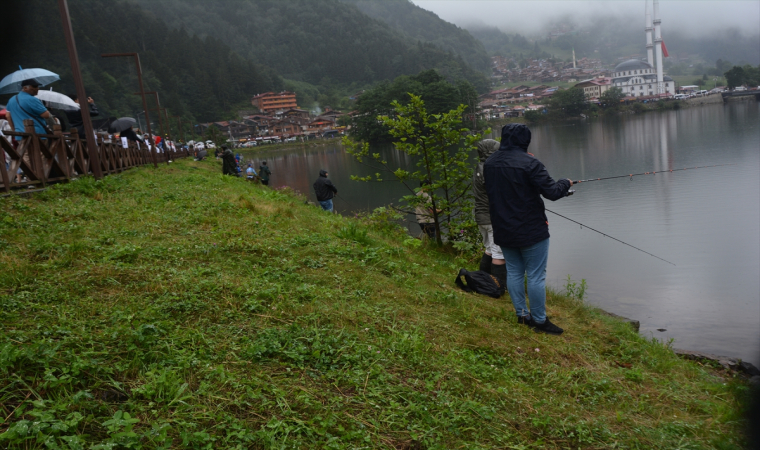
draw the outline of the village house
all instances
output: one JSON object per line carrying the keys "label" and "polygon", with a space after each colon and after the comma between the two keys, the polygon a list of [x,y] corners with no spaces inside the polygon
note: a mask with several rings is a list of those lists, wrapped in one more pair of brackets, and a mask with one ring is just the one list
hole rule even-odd
{"label": "village house", "polygon": [[598,99],[605,92],[612,87],[611,78],[607,77],[603,77],[599,78],[595,78],[584,80],[574,85],[575,88],[582,89],[587,99],[591,99],[593,98]]}

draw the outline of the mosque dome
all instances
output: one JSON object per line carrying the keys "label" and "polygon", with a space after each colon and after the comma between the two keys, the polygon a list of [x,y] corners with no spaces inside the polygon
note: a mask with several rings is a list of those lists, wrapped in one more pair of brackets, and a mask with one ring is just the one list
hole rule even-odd
{"label": "mosque dome", "polygon": [[614,68],[614,72],[618,72],[640,70],[653,70],[653,66],[650,64],[648,62],[636,59],[630,59],[619,64]]}

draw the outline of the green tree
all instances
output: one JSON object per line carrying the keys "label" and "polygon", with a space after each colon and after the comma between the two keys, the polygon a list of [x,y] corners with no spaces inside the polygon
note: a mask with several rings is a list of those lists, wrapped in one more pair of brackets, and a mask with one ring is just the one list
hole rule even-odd
{"label": "green tree", "polygon": [[600,100],[604,108],[617,108],[625,95],[620,87],[614,87],[607,90],[600,96]]}
{"label": "green tree", "polygon": [[743,67],[739,66],[733,66],[732,68],[724,73],[727,82],[728,88],[732,89],[743,84],[745,81],[745,72]]}
{"label": "green tree", "polygon": [[588,106],[583,90],[578,88],[571,88],[569,89],[555,92],[552,96],[549,102],[549,109],[551,114],[562,117],[573,117],[578,116],[586,110]]}
{"label": "green tree", "polygon": [[426,70],[414,76],[399,76],[391,82],[382,82],[372,89],[365,91],[357,101],[356,108],[357,113],[354,117],[351,132],[352,137],[361,141],[372,142],[389,141],[393,139],[387,127],[376,118],[380,115],[389,115],[393,110],[391,103],[396,100],[404,104],[408,101],[410,93],[421,97],[424,102],[429,113],[434,114],[440,114],[456,108],[460,104],[469,105],[469,111],[473,111],[478,99],[476,90],[468,81],[460,80],[454,85],[435,70]]}
{"label": "green tree", "polygon": [[[381,182],[386,176],[394,178],[405,186],[410,193],[402,198],[407,207],[403,212],[412,214],[418,206],[431,210],[437,234],[437,244],[442,244],[442,233],[447,233],[450,242],[462,241],[462,230],[475,228],[471,215],[472,210],[471,183],[471,153],[482,136],[470,134],[461,119],[467,105],[461,105],[445,113],[435,114],[429,112],[421,96],[409,94],[410,100],[406,105],[394,100],[392,104],[393,113],[374,118],[383,123],[396,140],[394,145],[396,149],[416,159],[417,170],[411,171],[392,167],[377,153],[371,153],[369,143],[354,140],[347,136],[342,139],[346,150],[359,161],[375,170],[375,174],[365,177],[351,176],[355,180],[369,182]],[[428,179],[431,183],[426,189],[429,199],[419,195],[420,189],[417,184]]]}

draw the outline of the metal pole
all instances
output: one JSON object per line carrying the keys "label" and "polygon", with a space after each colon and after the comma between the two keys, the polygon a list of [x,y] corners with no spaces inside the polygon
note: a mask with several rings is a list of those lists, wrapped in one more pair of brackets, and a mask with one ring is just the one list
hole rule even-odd
{"label": "metal pole", "polygon": [[186,137],[183,133],[182,126],[182,121],[180,116],[170,116],[178,120],[179,134],[182,139],[186,142],[187,141]]}
{"label": "metal pole", "polygon": [[[152,133],[147,105],[147,100],[146,100],[142,77],[141,65],[138,53],[134,52],[130,53],[101,54],[101,57],[134,57],[136,65],[140,92],[136,95],[141,95],[146,121],[146,129],[150,137]],[[153,159],[154,167],[157,168],[157,157],[153,142],[151,137],[149,148]]]}
{"label": "metal pole", "polygon": [[90,160],[90,166],[96,179],[100,179],[103,177],[97,145],[95,139],[92,123],[89,112],[86,93],[82,79],[78,56],[67,3],[67,0],[58,0],[59,8],[63,26],[63,30],[68,50],[71,67],[78,98],[80,99],[84,132]]}
{"label": "metal pole", "polygon": [[171,140],[171,131],[170,129],[171,125],[169,119],[168,113],[166,108],[160,108],[161,112],[163,112],[166,124],[166,138],[170,140]]}

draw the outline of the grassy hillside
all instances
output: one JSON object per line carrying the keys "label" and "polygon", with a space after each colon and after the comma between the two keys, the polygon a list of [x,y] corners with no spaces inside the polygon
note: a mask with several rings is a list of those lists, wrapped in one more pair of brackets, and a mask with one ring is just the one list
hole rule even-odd
{"label": "grassy hillside", "polygon": [[740,384],[711,369],[677,359],[665,345],[639,337],[630,327],[605,316],[575,300],[551,293],[547,303],[551,319],[568,330],[560,337],[536,334],[515,322],[508,299],[493,299],[457,291],[453,284],[454,273],[468,262],[444,251],[417,244],[380,219],[351,219],[325,213],[291,192],[271,190],[222,175],[219,161],[181,161],[158,169],[139,168],[97,182],[87,177],[31,197],[0,198],[0,414],[0,448],[249,448],[542,449],[577,448],[738,448]]}

